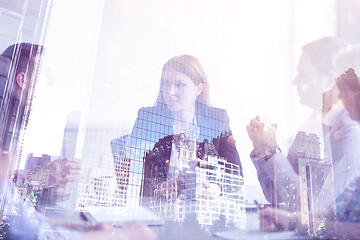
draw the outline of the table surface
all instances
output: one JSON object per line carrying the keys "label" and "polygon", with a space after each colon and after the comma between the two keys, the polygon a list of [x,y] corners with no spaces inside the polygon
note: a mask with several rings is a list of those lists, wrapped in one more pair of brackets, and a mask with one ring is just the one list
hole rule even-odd
{"label": "table surface", "polygon": [[[247,230],[235,228],[229,229],[224,229],[223,231],[205,230],[193,220],[182,223],[166,221],[163,225],[154,226],[150,226],[151,229],[156,232],[158,236],[158,240],[182,240],[184,239],[189,240],[193,239],[200,240],[217,240],[222,239],[235,240],[249,239],[253,240],[262,239],[307,239],[306,237],[294,235],[296,233],[287,231],[281,232],[265,232],[255,229]],[[77,229],[85,229],[93,224],[88,222],[81,216],[80,212],[71,211],[62,209],[51,209],[46,212],[47,220],[52,224],[68,228]]]}

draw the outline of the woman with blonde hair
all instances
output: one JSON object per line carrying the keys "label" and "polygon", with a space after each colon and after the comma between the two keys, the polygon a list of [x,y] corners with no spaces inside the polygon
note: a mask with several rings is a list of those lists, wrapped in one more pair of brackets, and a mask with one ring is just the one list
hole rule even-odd
{"label": "woman with blonde hair", "polygon": [[[200,62],[197,58],[189,55],[182,55],[171,58],[164,64],[161,79],[159,92],[154,106],[141,108],[138,113],[138,117],[133,127],[131,134],[112,140],[111,145],[113,154],[115,158],[115,166],[120,165],[124,171],[124,158],[129,162],[128,169],[132,174],[127,176],[129,182],[127,188],[142,179],[142,196],[147,197],[150,193],[150,182],[154,181],[150,169],[157,160],[161,162],[156,171],[162,176],[160,181],[178,178],[182,171],[188,169],[189,165],[176,159],[178,146],[175,142],[179,135],[187,139],[179,140],[192,144],[191,148],[196,152],[194,160],[204,158],[204,146],[210,146],[207,152],[211,151],[213,155],[226,160],[231,165],[236,167],[239,175],[243,176],[240,160],[231,131],[229,124],[229,119],[226,110],[210,106],[209,99],[208,83],[206,75]],[[121,171],[117,171],[118,184],[123,184],[124,180]],[[133,192],[140,192],[140,188]],[[129,188],[127,193],[129,198]]]}

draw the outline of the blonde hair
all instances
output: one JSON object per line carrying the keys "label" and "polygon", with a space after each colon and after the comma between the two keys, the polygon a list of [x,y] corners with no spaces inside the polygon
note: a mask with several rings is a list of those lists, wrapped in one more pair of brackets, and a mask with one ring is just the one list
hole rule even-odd
{"label": "blonde hair", "polygon": [[[210,107],[209,98],[209,94],[208,83],[206,75],[200,62],[197,58],[189,55],[179,55],[181,56],[176,56],[172,58],[165,63],[163,67],[163,73],[165,69],[166,70],[173,70],[183,74],[189,77],[193,81],[195,85],[202,84],[202,91],[197,98],[196,102]],[[161,103],[165,103],[163,98],[162,89],[162,78],[161,80],[160,87],[159,91],[155,105]]]}

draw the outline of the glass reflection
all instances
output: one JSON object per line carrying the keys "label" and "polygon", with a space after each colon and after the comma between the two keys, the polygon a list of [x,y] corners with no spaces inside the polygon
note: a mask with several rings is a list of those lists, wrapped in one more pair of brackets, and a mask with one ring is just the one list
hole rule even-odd
{"label": "glass reflection", "polygon": [[182,55],[173,58],[165,63],[162,74],[159,94],[154,106],[140,109],[131,134],[112,141],[112,150],[115,157],[115,165],[119,165],[117,174],[118,182],[127,196],[127,204],[137,204],[136,198],[142,194],[141,204],[148,207],[170,221],[183,222],[190,214],[195,212],[198,224],[209,226],[223,214],[226,218],[226,225],[236,225],[244,228],[244,211],[243,175],[240,160],[231,131],[229,124],[229,118],[225,110],[209,106],[209,99],[207,78],[198,59],[188,55]]}
{"label": "glass reflection", "polygon": [[[36,84],[37,67],[32,68],[33,60],[24,61],[21,52],[29,48],[43,48],[33,44],[17,44],[0,55],[0,154],[1,226],[0,238],[33,239],[49,238],[120,239],[125,236],[152,239],[156,237],[144,225],[133,223],[117,229],[108,224],[96,224],[98,219],[116,224],[130,216],[139,221],[153,214],[143,209],[148,208],[166,220],[162,227],[154,227],[160,239],[211,239],[210,232],[223,238],[238,239],[296,238],[295,234],[303,234],[305,238],[359,239],[359,150],[359,46],[347,46],[343,41],[332,37],[323,38],[305,45],[297,62],[297,74],[293,81],[297,94],[292,93],[286,81],[292,77],[298,47],[315,36],[338,35],[353,43],[360,39],[353,27],[360,25],[355,11],[360,5],[352,1],[334,3],[297,1],[275,5],[267,1],[234,1],[226,4],[203,1],[179,3],[107,0],[90,3],[83,0],[72,2],[61,1],[54,5],[54,18],[48,18],[53,1],[4,0],[0,4],[0,19],[1,25],[0,44],[3,49],[17,41],[41,42],[47,19],[53,19],[47,49],[51,57],[45,58],[37,51],[34,61],[47,59],[45,70],[54,74],[42,75],[46,83],[41,87]],[[227,110],[213,107],[209,102],[209,87],[205,73],[198,59],[188,55],[171,58],[161,69],[162,58],[186,51],[201,57],[209,75],[222,81],[212,83],[212,100]],[[281,139],[297,126],[302,115],[293,100],[298,97],[301,105],[312,111],[286,146]],[[247,128],[251,141],[242,133],[245,120],[258,112],[266,112],[278,119],[279,126],[261,117],[254,117]],[[64,118],[70,111],[76,114],[74,124],[66,123],[61,154],[56,151],[60,149]],[[151,90],[161,74],[160,88],[154,106],[142,107],[154,96]],[[90,217],[91,209],[97,209],[108,218]],[[36,102],[32,103],[35,86],[38,93]],[[30,141],[24,141],[25,133],[32,136]],[[200,22],[197,8],[203,9]],[[80,181],[76,180],[82,165]],[[251,190],[245,191],[245,182]],[[233,120],[230,129],[229,116]],[[233,134],[237,137],[237,149]],[[69,157],[78,157],[79,162]]]}

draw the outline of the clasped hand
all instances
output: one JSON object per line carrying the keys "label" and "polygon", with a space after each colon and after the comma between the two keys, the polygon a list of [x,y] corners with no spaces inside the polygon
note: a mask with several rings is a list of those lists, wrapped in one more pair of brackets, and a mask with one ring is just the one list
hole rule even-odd
{"label": "clasped hand", "polygon": [[73,159],[63,158],[59,158],[45,167],[51,169],[51,173],[48,184],[47,188],[50,188],[49,199],[51,202],[68,200],[71,194],[72,188],[72,182],[76,181],[77,177],[80,173],[81,168],[77,161]]}
{"label": "clasped hand", "polygon": [[251,119],[250,123],[247,127],[247,131],[250,138],[253,144],[254,150],[253,154],[257,156],[261,155],[266,153],[266,149],[269,147],[277,147],[278,145],[276,141],[276,132],[277,126],[276,124],[272,124],[269,128],[265,130],[265,124],[261,121],[259,116],[255,117],[256,118]]}

